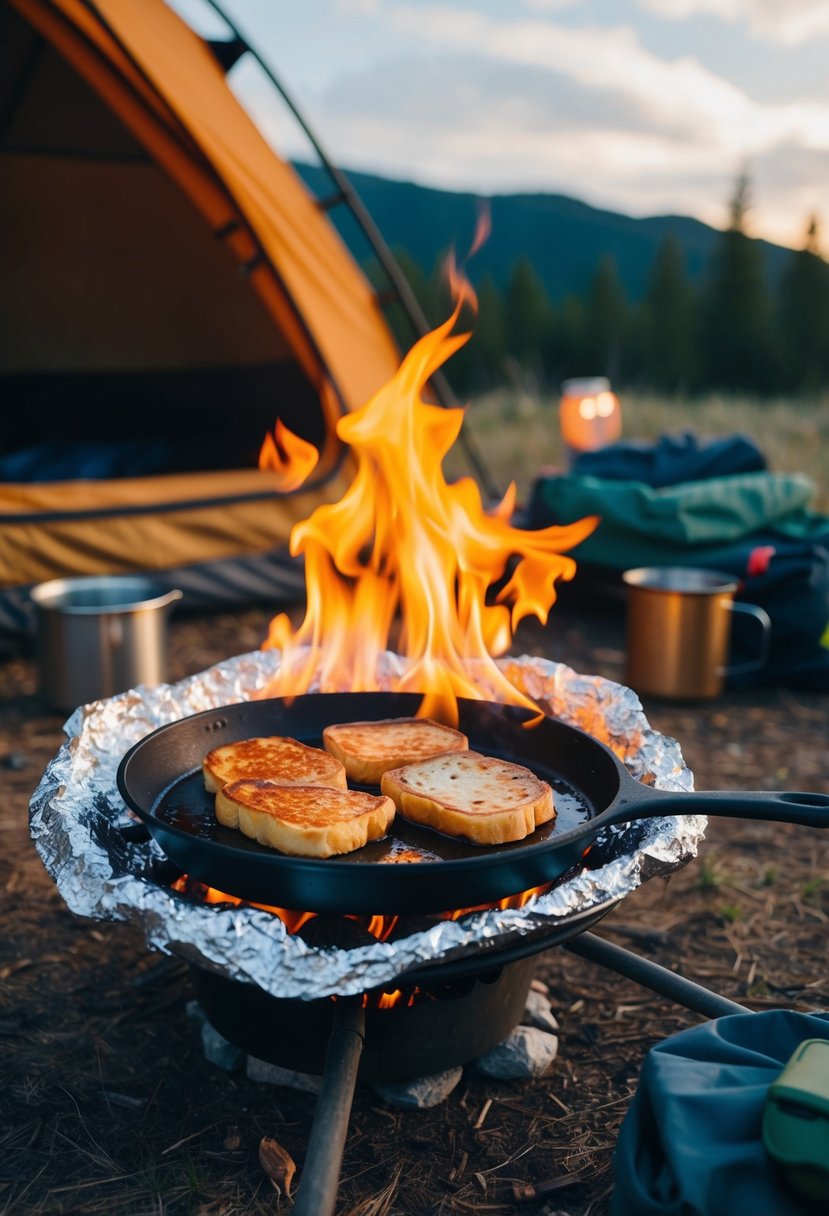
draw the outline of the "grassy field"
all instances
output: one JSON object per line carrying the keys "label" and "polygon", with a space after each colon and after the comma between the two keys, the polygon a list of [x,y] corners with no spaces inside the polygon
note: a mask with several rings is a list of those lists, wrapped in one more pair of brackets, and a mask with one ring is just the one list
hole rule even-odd
{"label": "grassy field", "polygon": [[[654,440],[663,434],[675,434],[690,430],[700,438],[726,436],[739,433],[750,437],[764,453],[770,471],[807,474],[815,483],[815,509],[829,513],[829,397],[800,401],[780,399],[764,401],[743,397],[708,396],[694,400],[631,393],[621,395],[624,439]],[[468,408],[466,426],[498,484],[503,488],[515,479],[519,492],[519,501],[523,501],[543,466],[564,467],[565,459],[559,434],[557,397],[532,396],[515,390],[504,390],[474,399]],[[452,452],[446,468],[452,476],[467,471],[460,453]]]}

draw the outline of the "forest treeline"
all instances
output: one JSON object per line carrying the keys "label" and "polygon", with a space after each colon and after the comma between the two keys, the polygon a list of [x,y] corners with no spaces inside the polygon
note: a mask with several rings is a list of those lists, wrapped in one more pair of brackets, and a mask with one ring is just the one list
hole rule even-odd
{"label": "forest treeline", "polygon": [[[741,177],[730,203],[730,223],[721,233],[703,283],[695,288],[687,278],[682,247],[674,236],[665,237],[654,259],[643,299],[633,302],[627,298],[612,256],[601,258],[585,296],[571,295],[555,306],[528,258],[518,258],[503,290],[488,275],[477,285],[478,315],[470,320],[474,336],[447,367],[452,386],[464,397],[508,383],[556,390],[562,378],[606,374],[615,386],[688,394],[714,390],[759,394],[811,394],[829,389],[829,265],[821,254],[818,221],[809,219],[802,249],[793,250],[778,284],[770,287],[759,246],[747,236],[748,180]],[[402,249],[396,254],[431,326],[444,321],[452,309],[440,261],[429,276]],[[398,309],[388,315],[404,350],[411,344],[411,329]]]}

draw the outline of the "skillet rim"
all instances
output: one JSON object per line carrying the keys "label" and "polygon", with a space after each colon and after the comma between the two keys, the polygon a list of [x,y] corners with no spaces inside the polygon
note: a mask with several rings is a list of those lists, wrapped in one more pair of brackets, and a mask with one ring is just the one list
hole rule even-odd
{"label": "skillet rim", "polygon": [[[288,702],[334,697],[399,699],[416,707],[422,702],[422,693],[369,691],[339,693],[308,693],[290,697],[240,701],[199,711],[158,727],[131,746],[119,762],[116,775],[118,790],[128,807],[138,815],[152,836],[157,839],[153,826],[165,834],[171,834],[183,844],[199,839],[199,846],[219,858],[240,863],[248,850],[220,841],[194,838],[193,834],[155,815],[153,809],[171,788],[197,771],[198,765],[181,771],[156,794],[149,809],[139,804],[126,782],[132,760],[146,747],[153,747],[156,740],[186,726],[190,729],[198,720],[275,704],[289,707]],[[508,842],[508,851],[502,846],[492,846],[476,855],[458,858],[418,861],[415,869],[425,880],[430,876],[446,876],[446,867],[464,872],[496,864],[499,858],[509,858],[510,864],[558,850],[583,839],[587,848],[592,836],[605,826],[604,817],[622,795],[625,781],[639,784],[609,746],[582,729],[546,713],[541,721],[575,737],[581,745],[596,752],[612,765],[618,783],[614,795],[599,811],[592,813],[593,800],[574,782],[561,778],[586,800],[588,817],[557,837],[554,832],[544,840],[528,844]],[[249,854],[279,870],[287,863],[301,873],[351,875],[389,869],[389,863],[348,861],[337,855],[327,858],[314,858],[289,855],[261,846],[262,851]],[[459,704],[502,712],[522,713],[522,709],[505,703],[458,697]],[[522,756],[509,756],[511,762],[520,763],[528,759]],[[318,727],[320,733],[327,722],[321,721]],[[525,711],[527,720],[534,716],[530,711]]]}

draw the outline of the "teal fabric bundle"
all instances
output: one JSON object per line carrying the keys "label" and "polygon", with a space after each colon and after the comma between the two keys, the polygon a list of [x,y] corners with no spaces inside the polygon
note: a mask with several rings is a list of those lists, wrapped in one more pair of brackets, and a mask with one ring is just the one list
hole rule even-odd
{"label": "teal fabric bundle", "polygon": [[637,1091],[621,1128],[614,1160],[615,1189],[611,1212],[615,1216],[801,1216],[814,1210],[790,1191],[764,1149],[761,1136],[763,1111],[768,1090],[800,1043],[811,1038],[829,1039],[829,1015],[776,1011],[728,1016],[677,1034],[653,1048],[645,1059]]}
{"label": "teal fabric bundle", "polygon": [[728,555],[735,544],[754,536],[804,541],[829,542],[829,519],[809,509],[815,497],[815,484],[805,475],[756,472],[654,488],[644,483],[575,475],[541,478],[535,484],[527,511],[530,527],[538,528],[552,524],[568,524],[589,515],[598,515],[601,521],[595,532],[571,552],[577,560],[619,571],[637,566],[682,565],[719,569],[718,559]]}

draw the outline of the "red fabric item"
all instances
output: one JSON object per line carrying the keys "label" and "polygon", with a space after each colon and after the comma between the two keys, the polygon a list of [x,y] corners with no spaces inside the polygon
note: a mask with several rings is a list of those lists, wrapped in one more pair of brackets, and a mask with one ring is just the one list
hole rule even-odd
{"label": "red fabric item", "polygon": [[776,551],[775,546],[758,546],[749,553],[746,568],[746,573],[750,576],[757,576],[765,574],[768,570],[770,562]]}

